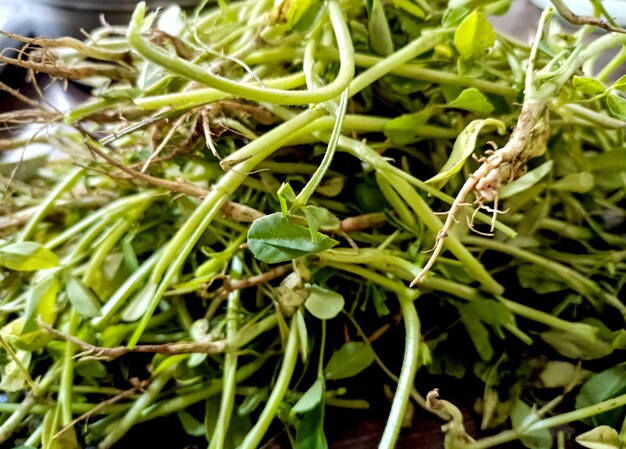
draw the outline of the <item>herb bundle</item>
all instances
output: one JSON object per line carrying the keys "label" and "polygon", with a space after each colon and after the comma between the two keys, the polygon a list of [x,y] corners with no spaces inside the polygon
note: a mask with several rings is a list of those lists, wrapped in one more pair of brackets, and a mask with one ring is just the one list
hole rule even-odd
{"label": "herb bundle", "polygon": [[[53,158],[27,177],[17,169],[1,176],[5,202],[0,223],[2,390],[0,441],[42,448],[113,447],[137,424],[175,414],[187,434],[206,437],[210,449],[260,447],[275,438],[298,449],[327,447],[324,418],[327,407],[369,408],[371,398],[358,395],[365,370],[382,372],[393,385],[387,424],[378,447],[393,448],[414,403],[443,418],[446,448],[487,449],[518,439],[529,448],[553,447],[552,428],[583,420],[592,429],[576,438],[584,447],[622,447],[625,443],[626,365],[618,363],[626,348],[625,305],[620,298],[626,276],[625,174],[626,78],[614,76],[626,57],[626,37],[595,2],[598,18],[575,17],[557,0],[561,14],[582,24],[573,34],[564,31],[545,9],[531,47],[495,32],[486,17],[505,11],[507,0],[369,0],[248,1],[202,6],[189,15],[176,8],[150,13],[139,3],[127,29],[108,26],[92,32],[89,39],[24,39],[31,52],[0,60],[93,87],[93,100],[63,114],[25,98],[34,109],[2,115],[6,124],[40,120],[48,124],[31,139],[0,139],[1,150],[25,149],[32,141],[48,143],[69,157]],[[503,430],[482,438],[466,434],[460,409],[414,380],[416,376],[445,390],[446,378],[462,378],[473,386],[482,429]],[[618,52],[597,72],[594,62],[616,48]],[[403,329],[403,343],[387,337],[397,325]],[[381,343],[404,346],[401,351],[387,351]],[[590,41],[596,26],[607,30]],[[566,447],[561,432],[553,444]],[[367,387],[382,394],[383,385]]]}

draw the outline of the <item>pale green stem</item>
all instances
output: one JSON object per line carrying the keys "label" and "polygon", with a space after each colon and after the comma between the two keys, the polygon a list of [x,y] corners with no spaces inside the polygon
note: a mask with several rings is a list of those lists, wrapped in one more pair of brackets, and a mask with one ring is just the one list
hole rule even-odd
{"label": "pale green stem", "polygon": [[84,172],[84,168],[72,168],[67,176],[53,189],[45,200],[38,208],[36,212],[30,219],[17,239],[20,241],[26,241],[34,234],[40,222],[41,222],[54,206],[55,202],[61,195],[73,187],[76,182],[80,179]]}
{"label": "pale green stem", "polygon": [[340,95],[343,90],[348,86],[354,75],[354,52],[351,36],[339,5],[335,0],[331,0],[326,3],[340,53],[340,67],[336,78],[329,84],[315,91],[294,91],[263,88],[251,85],[243,85],[225,78],[217,76],[192,63],[167,52],[143,39],[141,35],[141,27],[144,19],[146,6],[143,2],[138,4],[133,14],[127,35],[131,47],[148,60],[186,78],[237,96],[259,101],[281,104],[302,105],[330,100]]}
{"label": "pale green stem", "polygon": [[254,426],[241,444],[238,449],[257,449],[266,433],[277,412],[288,389],[294,371],[298,356],[298,327],[294,321],[291,325],[281,368],[273,388],[265,406]]}
{"label": "pale green stem", "polygon": [[[209,443],[209,449],[223,449],[228,431],[234,407],[238,354],[229,350],[224,356],[223,369],[223,377],[222,381],[223,385],[222,396],[218,418],[215,423],[215,429]],[[229,293],[228,298],[226,314],[226,338],[229,343],[232,343],[236,335],[238,326],[239,300],[241,290],[236,290]],[[231,279],[240,279],[243,267],[239,256],[232,259]]]}

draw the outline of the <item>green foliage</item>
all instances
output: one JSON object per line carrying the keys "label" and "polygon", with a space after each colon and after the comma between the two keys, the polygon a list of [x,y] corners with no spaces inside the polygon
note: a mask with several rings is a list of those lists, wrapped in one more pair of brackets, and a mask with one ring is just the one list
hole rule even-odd
{"label": "green foliage", "polygon": [[347,342],[333,353],[324,370],[326,380],[335,380],[347,378],[355,376],[370,366],[374,362],[375,355],[370,345],[362,342]]}
{"label": "green foliage", "polygon": [[342,295],[334,291],[326,289],[316,285],[306,285],[306,289],[308,296],[304,305],[307,310],[314,316],[319,319],[325,320],[334,318],[340,313],[344,306],[345,301]]}
{"label": "green foliage", "polygon": [[454,44],[463,59],[474,59],[482,57],[495,43],[496,35],[491,25],[483,14],[479,10],[475,10],[465,18],[460,24],[456,30],[454,36]]}
{"label": "green foliage", "polygon": [[312,242],[310,229],[290,222],[280,213],[275,213],[255,220],[248,232],[248,244],[255,257],[267,263],[277,263],[295,259],[295,258],[313,254],[329,249],[336,245],[337,241],[321,233],[316,233],[316,240]]}
{"label": "green foliage", "polygon": [[34,242],[19,242],[0,246],[0,265],[12,270],[21,271],[34,271],[42,269],[58,267],[59,261],[55,253],[38,243]]}
{"label": "green foliage", "polygon": [[[576,409],[580,409],[621,395],[626,394],[626,363],[622,363],[594,375],[584,383],[579,393],[576,397]],[[612,427],[616,427],[620,425],[624,417],[624,407],[621,407],[592,417],[587,421],[595,427],[604,425]]]}

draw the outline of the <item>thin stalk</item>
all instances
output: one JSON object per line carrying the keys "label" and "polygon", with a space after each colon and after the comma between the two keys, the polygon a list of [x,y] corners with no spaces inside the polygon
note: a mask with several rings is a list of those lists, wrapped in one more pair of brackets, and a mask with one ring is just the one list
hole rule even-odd
{"label": "thin stalk", "polygon": [[602,69],[595,78],[602,82],[606,82],[612,74],[622,66],[626,61],[626,44],[620,50]]}
{"label": "thin stalk", "polygon": [[17,241],[26,241],[34,234],[39,224],[51,210],[53,208],[56,201],[62,194],[71,189],[84,173],[84,168],[72,168],[67,176],[59,183],[55,187],[41,204],[35,213],[30,219],[19,236]]}
{"label": "thin stalk", "polygon": [[[229,427],[234,405],[238,355],[234,352],[230,351],[225,354],[224,358],[222,397],[218,417],[215,423],[215,429],[211,437],[209,444],[209,449],[223,449]],[[229,293],[228,298],[226,314],[226,337],[228,344],[232,343],[236,335],[238,328],[238,314],[240,294],[241,290],[236,290]],[[231,276],[232,280],[241,278],[243,266],[240,257],[234,257],[232,261]]]}
{"label": "thin stalk", "polygon": [[[70,423],[73,417],[72,402],[72,392],[74,376],[74,357],[75,347],[74,343],[67,341],[65,345],[61,378],[58,396],[58,405],[61,410],[61,425],[64,426]],[[77,311],[73,309],[71,311],[66,333],[69,335],[75,335],[80,321],[80,317]]]}
{"label": "thin stalk", "polygon": [[269,398],[255,425],[247,435],[241,444],[238,449],[257,449],[275,416],[288,389],[290,381],[293,375],[298,356],[298,327],[294,321],[292,321],[281,368]]}
{"label": "thin stalk", "polygon": [[418,367],[418,360],[420,341],[421,337],[420,332],[420,323],[414,303],[415,295],[413,291],[406,289],[403,293],[398,295],[403,319],[405,324],[405,351],[401,370],[391,408],[384,431],[379,444],[379,449],[393,449],[397,441],[403,420],[413,387],[415,375]]}
{"label": "thin stalk", "polygon": [[593,405],[569,412],[543,419],[539,419],[533,422],[527,424],[527,426],[521,429],[514,429],[501,432],[493,436],[484,438],[472,443],[457,446],[463,449],[485,449],[500,446],[504,444],[518,439],[526,435],[539,430],[552,428],[588,418],[614,409],[626,405],[626,394]]}
{"label": "thin stalk", "polygon": [[336,113],[335,122],[329,142],[324,156],[318,168],[297,197],[293,206],[296,208],[306,205],[308,200],[318,187],[329,168],[334,156],[338,141],[340,137],[344,118],[348,102],[348,91],[346,88],[340,98],[339,106]]}
{"label": "thin stalk", "polygon": [[340,7],[337,1],[330,0],[326,4],[340,54],[340,67],[336,78],[329,84],[315,91],[294,91],[263,88],[251,85],[244,85],[213,74],[194,64],[179,57],[166,52],[162,49],[150,43],[141,36],[141,27],[144,20],[146,7],[144,2],[138,4],[134,12],[128,30],[127,37],[132,48],[148,60],[167,69],[172,72],[210,87],[216,88],[229,94],[254,100],[280,104],[302,105],[327,101],[337,97],[348,85],[354,76],[354,52],[351,36]]}

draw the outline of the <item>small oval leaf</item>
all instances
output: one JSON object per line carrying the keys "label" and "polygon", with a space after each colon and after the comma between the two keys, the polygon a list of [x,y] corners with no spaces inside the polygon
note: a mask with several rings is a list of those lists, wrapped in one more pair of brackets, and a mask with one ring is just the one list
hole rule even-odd
{"label": "small oval leaf", "polygon": [[322,288],[316,285],[306,285],[305,287],[308,294],[308,297],[304,305],[307,310],[314,316],[319,319],[326,320],[336,317],[344,307],[345,301],[342,295],[334,291]]}
{"label": "small oval leaf", "polygon": [[331,357],[324,371],[326,379],[333,380],[348,378],[355,376],[371,365],[375,359],[375,355],[372,348],[368,344],[361,342],[348,342],[336,351]]}
{"label": "small oval leaf", "polygon": [[312,241],[310,229],[290,222],[281,213],[277,212],[260,218],[253,222],[248,232],[248,246],[257,259],[267,263],[277,263],[292,260],[296,258],[320,252],[331,248],[336,245],[337,241],[321,233],[316,233],[316,240]]}

